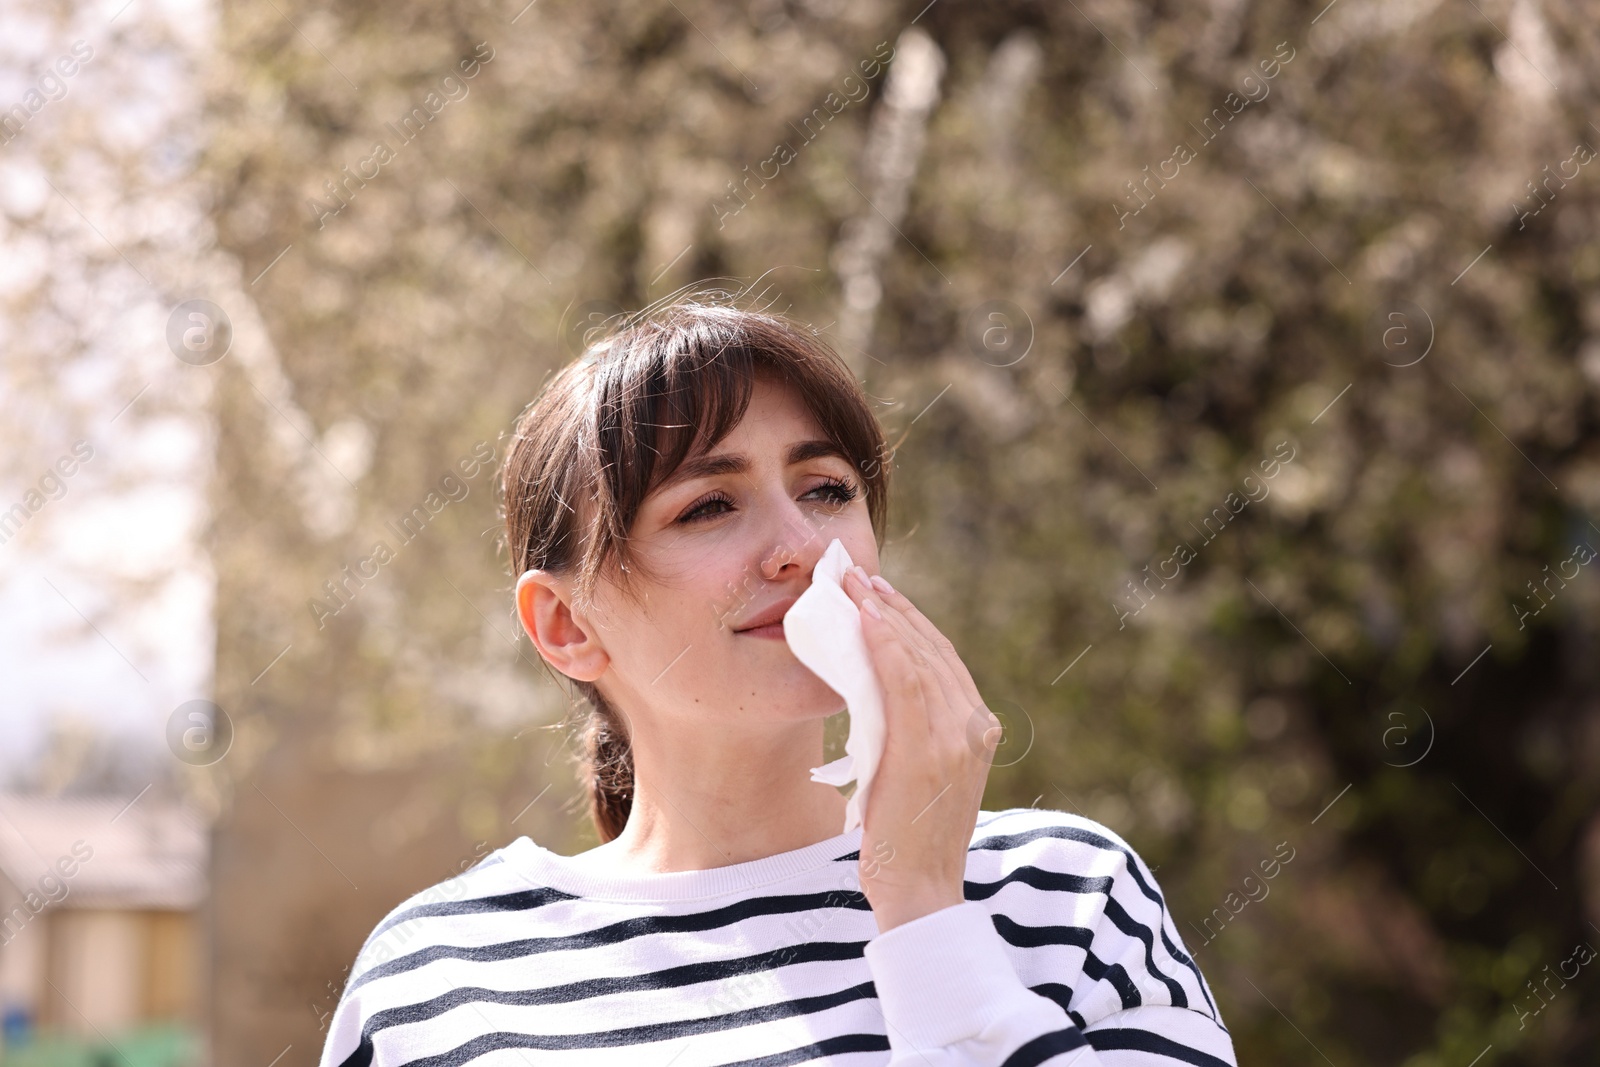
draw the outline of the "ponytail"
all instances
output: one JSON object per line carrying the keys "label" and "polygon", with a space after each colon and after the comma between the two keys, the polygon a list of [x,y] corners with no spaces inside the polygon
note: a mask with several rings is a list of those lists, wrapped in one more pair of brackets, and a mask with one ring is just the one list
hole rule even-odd
{"label": "ponytail", "polygon": [[580,777],[589,797],[589,814],[602,843],[612,840],[620,835],[627,822],[632,807],[634,784],[631,743],[618,715],[591,682],[575,683],[589,705],[588,716],[582,734],[582,759]]}

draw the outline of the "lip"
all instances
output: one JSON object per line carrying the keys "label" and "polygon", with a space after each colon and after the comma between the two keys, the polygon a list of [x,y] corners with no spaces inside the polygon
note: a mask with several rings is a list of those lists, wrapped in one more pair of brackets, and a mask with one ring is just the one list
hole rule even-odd
{"label": "lip", "polygon": [[780,600],[751,616],[739,627],[734,628],[734,632],[764,638],[783,638],[782,620],[792,606],[798,600],[798,596],[790,596]]}

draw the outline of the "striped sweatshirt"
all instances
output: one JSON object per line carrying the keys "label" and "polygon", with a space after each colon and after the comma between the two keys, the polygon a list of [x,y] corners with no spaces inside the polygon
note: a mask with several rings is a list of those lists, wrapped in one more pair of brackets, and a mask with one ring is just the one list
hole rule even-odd
{"label": "striped sweatshirt", "polygon": [[477,1065],[481,1067],[769,1067],[814,1063],[846,1067],[1151,1067],[1236,1065],[1233,1047],[1208,984],[1186,950],[1149,867],[1119,835],[1092,820],[1053,810],[980,811],[967,856],[963,901],[881,932],[857,879],[861,828],[803,848],[714,869],[654,874],[601,874],[520,836],[456,877],[404,901],[375,928],[360,951],[330,1022],[320,1067]]}

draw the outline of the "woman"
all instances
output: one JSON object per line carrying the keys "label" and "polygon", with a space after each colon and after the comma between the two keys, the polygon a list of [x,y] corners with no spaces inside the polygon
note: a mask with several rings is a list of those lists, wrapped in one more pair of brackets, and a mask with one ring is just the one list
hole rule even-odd
{"label": "woman", "polygon": [[[402,904],[368,937],[333,1019],[321,1064],[725,1065],[748,1064],[1032,1065],[1234,1064],[1232,1045],[1204,979],[1186,952],[1147,866],[1113,831],[1076,815],[1031,809],[979,810],[998,729],[954,648],[877,570],[888,493],[884,436],[855,377],[813,333],[773,315],[684,300],[633,320],[554,377],[518,422],[504,472],[505,513],[520,618],[539,654],[588,701],[587,784],[600,846],[572,857],[554,854],[522,836],[444,885]],[[786,646],[781,621],[835,537],[859,566],[844,580],[884,692],[887,739],[861,825],[841,835],[846,798],[808,775],[822,760],[824,721],[843,704]]]}

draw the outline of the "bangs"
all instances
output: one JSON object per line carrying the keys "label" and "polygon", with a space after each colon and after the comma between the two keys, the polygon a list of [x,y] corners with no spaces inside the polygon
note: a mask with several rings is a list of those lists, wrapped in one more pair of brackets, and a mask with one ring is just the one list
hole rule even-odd
{"label": "bangs", "polygon": [[628,327],[594,346],[585,357],[592,367],[593,490],[597,504],[584,572],[595,573],[613,560],[620,563],[623,582],[641,569],[628,549],[632,527],[647,498],[688,459],[713,449],[743,420],[758,378],[791,389],[828,439],[838,446],[861,478],[872,523],[881,540],[887,492],[883,435],[855,377],[831,349],[808,330],[776,317],[717,305],[687,304]]}
{"label": "bangs", "polygon": [[748,343],[732,323],[700,319],[671,330],[656,330],[624,339],[622,351],[602,356],[595,384],[596,442],[606,460],[605,479],[618,516],[626,525],[616,533],[624,537],[649,495],[676,472],[686,459],[715,448],[742,420],[751,398],[758,369],[780,379],[785,377]]}

